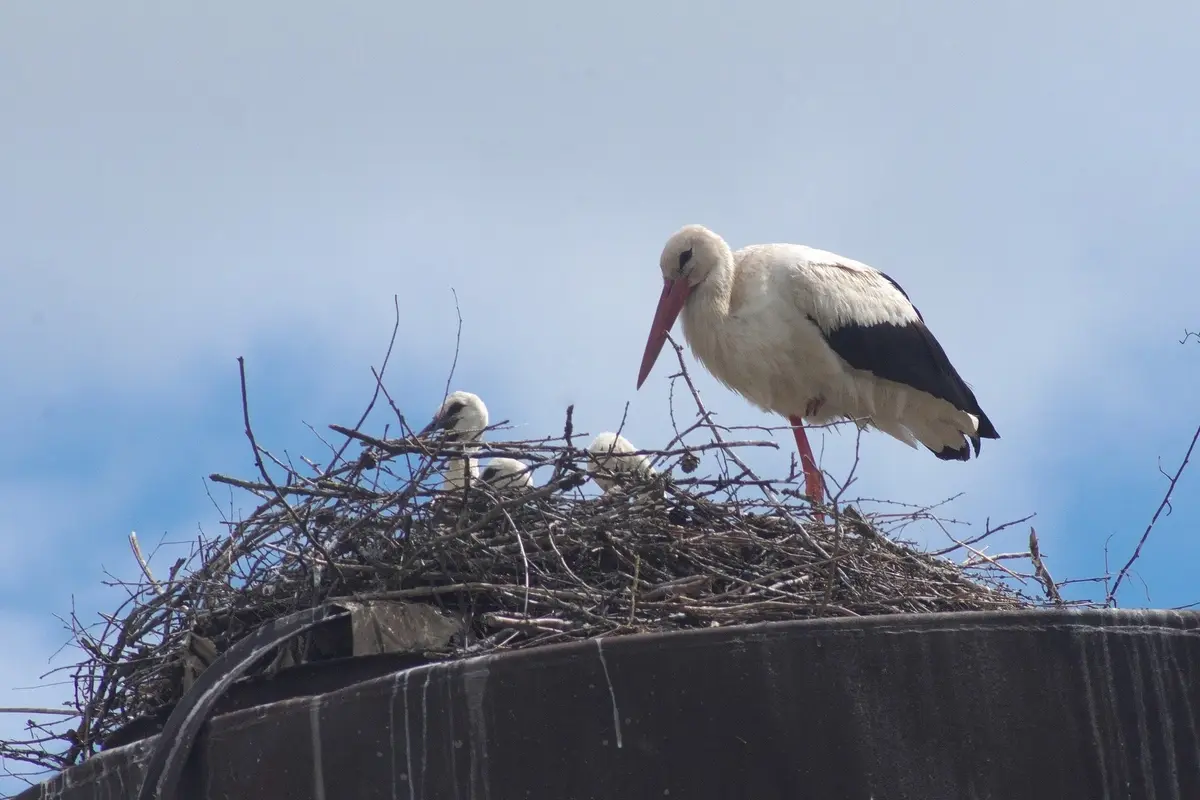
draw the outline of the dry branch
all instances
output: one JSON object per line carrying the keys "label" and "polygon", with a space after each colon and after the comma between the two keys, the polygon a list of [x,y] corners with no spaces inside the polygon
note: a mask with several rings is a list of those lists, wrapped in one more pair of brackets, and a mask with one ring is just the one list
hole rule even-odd
{"label": "dry branch", "polygon": [[1178,482],[1186,468],[1200,437],[1200,426],[1198,426],[1192,438],[1185,454],[1176,472],[1168,477],[1168,484],[1163,497],[1137,544],[1134,551],[1126,563],[1122,567],[1107,594],[1106,601],[1108,605],[1115,605],[1117,592],[1122,582],[1134,564],[1140,556],[1143,548],[1164,510],[1169,515],[1171,511],[1170,501]]}

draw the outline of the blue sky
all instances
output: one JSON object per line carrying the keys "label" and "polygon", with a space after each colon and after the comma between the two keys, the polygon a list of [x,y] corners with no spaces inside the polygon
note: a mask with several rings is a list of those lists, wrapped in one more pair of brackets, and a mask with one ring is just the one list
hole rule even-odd
{"label": "blue sky", "polygon": [[[275,2],[155,5],[117,0],[103,5],[9,2],[0,7],[0,432],[9,456],[0,464],[0,634],[15,646],[0,661],[0,704],[56,704],[66,687],[29,690],[67,636],[53,615],[110,608],[118,595],[100,586],[103,569],[132,576],[127,533],[181,540],[218,527],[201,476],[254,470],[239,418],[236,356],[247,356],[257,434],[266,446],[319,457],[322,449],[303,424],[352,423],[365,402],[392,323],[392,294],[400,295],[404,325],[389,384],[410,419],[425,419],[439,400],[455,342],[454,288],[465,320],[455,387],[481,393],[493,413],[532,435],[557,430],[569,402],[583,430],[614,429],[629,400],[628,435],[649,447],[667,441],[665,360],[636,394],[636,369],[659,290],[657,255],[669,233],[689,221],[709,225],[735,245],[793,240],[884,268],[908,290],[1004,437],[969,464],[943,463],[878,434],[864,438],[860,494],[922,504],[963,492],[951,512],[976,526],[1037,513],[1036,524],[1056,578],[1101,573],[1106,540],[1115,556],[1127,556],[1166,488],[1157,466],[1173,472],[1199,419],[1200,343],[1178,344],[1185,328],[1199,329],[1199,111],[1192,97],[1200,6],[1179,1],[1135,8],[1115,1],[975,4],[622,2],[579,8],[536,2],[441,4]],[[1200,476],[1189,474],[1145,551],[1138,574],[1120,598],[1125,605],[1173,606],[1200,601],[1195,579]],[[730,424],[768,421],[696,368],[707,403]],[[850,433],[825,436],[825,468],[844,473],[854,452]],[[781,451],[755,454],[756,467],[783,473],[790,450]],[[4,715],[0,734],[12,733],[25,717]],[[994,550],[1020,546],[1024,528]]]}

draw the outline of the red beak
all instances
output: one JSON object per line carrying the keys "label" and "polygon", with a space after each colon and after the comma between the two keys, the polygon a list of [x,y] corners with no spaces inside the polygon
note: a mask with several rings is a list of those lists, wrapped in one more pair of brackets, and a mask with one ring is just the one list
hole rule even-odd
{"label": "red beak", "polygon": [[664,279],[664,285],[656,311],[641,364],[636,388],[641,387],[657,359],[666,340],[666,337],[684,306],[691,290],[686,278]]}

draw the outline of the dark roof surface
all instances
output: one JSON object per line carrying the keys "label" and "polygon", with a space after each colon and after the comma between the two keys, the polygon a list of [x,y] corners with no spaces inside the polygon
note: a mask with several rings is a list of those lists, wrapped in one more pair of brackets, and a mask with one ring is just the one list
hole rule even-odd
{"label": "dark roof surface", "polygon": [[[777,623],[588,641],[391,672],[310,697],[295,697],[223,714],[207,727],[184,774],[181,798],[325,799],[462,798],[571,800],[575,798],[754,798],[919,798],[923,799],[1200,798],[1200,613],[1037,610],[890,616]],[[101,754],[20,798],[135,798],[153,738]]]}

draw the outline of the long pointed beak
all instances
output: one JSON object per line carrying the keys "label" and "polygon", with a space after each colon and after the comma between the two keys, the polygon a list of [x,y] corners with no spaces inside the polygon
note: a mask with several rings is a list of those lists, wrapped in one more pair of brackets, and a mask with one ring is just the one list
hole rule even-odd
{"label": "long pointed beak", "polygon": [[641,387],[654,365],[666,341],[666,337],[684,306],[691,290],[686,278],[664,279],[664,285],[656,311],[641,364],[636,388]]}
{"label": "long pointed beak", "polygon": [[425,437],[442,428],[443,426],[443,420],[440,415],[434,417],[432,421],[424,428],[420,432],[416,434],[418,438]]}

